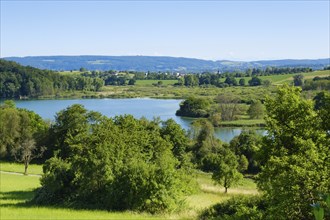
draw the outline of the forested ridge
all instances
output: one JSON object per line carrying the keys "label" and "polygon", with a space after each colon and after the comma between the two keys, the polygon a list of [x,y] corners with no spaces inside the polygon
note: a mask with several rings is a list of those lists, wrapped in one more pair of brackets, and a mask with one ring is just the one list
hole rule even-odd
{"label": "forested ridge", "polygon": [[33,67],[27,66],[23,66],[17,63],[0,59],[0,98],[23,98],[28,97],[51,96],[55,95],[60,92],[67,91],[81,90],[82,91],[98,91],[104,85],[104,81],[101,79],[82,76],[75,76],[61,75],[57,72],[52,71],[48,70],[41,70]]}
{"label": "forested ridge", "polygon": [[153,71],[151,72],[165,71],[187,73],[187,72],[200,73],[206,71],[212,71],[212,72],[220,70],[221,72],[238,70],[243,71],[249,68],[266,68],[267,66],[280,67],[311,67],[314,69],[322,69],[324,67],[329,65],[329,58],[323,59],[318,59],[310,60],[306,59],[302,60],[292,60],[288,59],[284,60],[265,60],[245,62],[241,61],[220,60],[216,61],[191,58],[159,56],[90,56],[87,55],[83,56],[39,56],[17,57],[7,57],[3,59],[14,61],[24,65],[28,65],[39,68],[55,70],[59,71],[66,70],[77,70],[81,67],[91,70],[97,70],[106,71],[111,69],[121,71],[129,70],[138,71]]}

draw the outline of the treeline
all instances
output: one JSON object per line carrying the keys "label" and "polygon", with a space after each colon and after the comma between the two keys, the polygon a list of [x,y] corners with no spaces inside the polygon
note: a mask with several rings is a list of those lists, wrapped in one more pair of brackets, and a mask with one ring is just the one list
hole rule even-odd
{"label": "treeline", "polygon": [[0,58],[0,97],[4,98],[36,97],[41,96],[55,95],[60,92],[80,90],[81,91],[99,91],[104,84],[104,80],[97,78],[93,78],[85,76],[81,76],[61,75],[57,72],[46,70],[42,70],[28,66],[22,66],[14,62],[4,60]]}
{"label": "treeline", "polygon": [[326,90],[330,91],[330,76],[326,76],[328,77],[314,77],[313,79],[309,79],[305,80],[302,86],[303,90]]}
{"label": "treeline", "polygon": [[232,74],[226,76],[225,80],[223,81],[220,79],[224,78],[224,75],[216,74],[188,74],[178,80],[178,82],[176,85],[182,86],[183,85],[188,87],[201,86],[214,86],[222,88],[224,87],[233,86],[246,86],[244,85],[255,86],[264,85],[268,86],[272,83],[268,80],[262,80],[256,76],[253,76],[247,83],[244,78],[239,79],[239,81],[237,81],[236,77]]}
{"label": "treeline", "polygon": [[[310,72],[313,70],[310,68],[286,68],[268,67],[265,69],[261,69],[257,68],[249,69],[244,72],[234,71],[236,72],[212,73],[206,72],[199,74],[183,74],[171,72],[156,72],[120,71],[120,72],[112,70],[108,71],[98,71],[86,72],[81,75],[85,76],[96,77],[102,78],[105,82],[105,85],[134,85],[137,80],[173,80],[177,79],[179,81],[174,85],[181,86],[186,86],[190,87],[195,86],[205,86],[212,85],[217,87],[238,86],[243,86],[247,85],[251,86],[266,85],[266,86],[272,83],[268,80],[263,81],[257,76],[263,76],[285,74],[299,73],[306,72]],[[252,77],[247,83],[243,77]],[[221,79],[225,78],[225,81],[221,80]]]}
{"label": "treeline", "polygon": [[[220,94],[213,100],[197,97],[192,96],[181,102],[179,110],[177,110],[176,115],[181,116],[197,118],[206,118],[216,127],[221,126],[221,121],[232,121],[238,119],[238,116],[247,113],[251,119],[258,119],[263,118],[264,114],[264,107],[260,100],[242,100],[238,97],[231,94]],[[249,104],[249,107],[243,109],[241,104],[244,104],[242,103]]]}

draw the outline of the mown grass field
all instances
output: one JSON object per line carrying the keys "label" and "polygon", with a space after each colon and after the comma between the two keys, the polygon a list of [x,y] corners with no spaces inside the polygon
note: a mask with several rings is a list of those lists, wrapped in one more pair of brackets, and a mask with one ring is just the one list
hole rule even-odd
{"label": "mown grass field", "polygon": [[[195,175],[200,187],[199,193],[186,197],[186,208],[178,213],[155,215],[151,215],[146,213],[124,212],[113,212],[94,210],[78,210],[59,207],[44,207],[31,205],[28,201],[32,199],[34,195],[34,189],[38,188],[40,185],[38,176],[27,176],[14,174],[0,173],[0,206],[1,210],[0,215],[0,220],[9,219],[56,219],[60,220],[69,219],[196,219],[200,211],[212,205],[226,200],[236,195],[244,195],[257,194],[256,184],[250,179],[245,179],[237,186],[229,189],[227,194],[224,193],[224,188],[213,183],[210,174],[199,172]],[[1,162],[0,167],[1,171],[17,171],[23,169],[23,164],[11,164]],[[35,174],[40,174],[41,169],[41,165],[33,165],[34,169],[30,169],[30,173],[34,170]]]}

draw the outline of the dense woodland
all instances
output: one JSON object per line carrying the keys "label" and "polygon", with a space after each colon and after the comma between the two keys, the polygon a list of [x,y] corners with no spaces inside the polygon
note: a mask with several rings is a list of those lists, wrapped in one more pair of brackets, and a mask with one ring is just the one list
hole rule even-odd
{"label": "dense woodland", "polygon": [[204,211],[200,217],[204,219],[226,217],[226,219],[313,219],[313,203],[315,213],[319,213],[321,207],[326,217],[330,217],[325,195],[330,192],[330,119],[330,92],[319,92],[312,101],[301,98],[301,88],[284,86],[277,91],[276,96],[265,99],[267,136],[262,137],[251,131],[244,131],[227,145],[213,136],[214,128],[210,120],[200,119],[193,123],[192,130],[188,133],[172,120],[161,122],[157,120],[136,119],[129,115],[108,118],[96,112],[87,111],[82,105],[74,105],[58,112],[54,123],[46,123],[35,113],[16,108],[12,101],[6,101],[0,108],[0,125],[1,159],[23,161],[26,167],[33,158],[39,158],[39,162],[44,163],[44,174],[41,179],[41,188],[37,191],[33,202],[37,204],[50,205],[61,204],[70,207],[94,208],[112,210],[136,210],[154,213],[172,211],[183,205],[182,196],[196,192],[196,184],[192,174],[195,169],[211,173],[214,182],[223,186],[227,192],[246,174],[252,175],[257,174],[258,187],[263,193],[258,197],[240,199],[234,198]]}
{"label": "dense woodland", "polygon": [[61,75],[57,72],[46,70],[42,70],[28,66],[26,67],[13,62],[0,59],[0,98],[22,98],[27,97],[50,96],[55,96],[58,92],[67,91],[72,91],[76,90],[85,91],[99,91],[104,84],[103,80],[98,78],[94,78],[81,76],[71,76]]}

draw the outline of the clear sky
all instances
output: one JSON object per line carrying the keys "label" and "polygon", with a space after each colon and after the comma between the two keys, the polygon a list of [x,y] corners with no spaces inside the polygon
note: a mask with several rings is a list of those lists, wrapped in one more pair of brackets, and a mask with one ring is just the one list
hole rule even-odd
{"label": "clear sky", "polygon": [[1,57],[16,56],[59,55],[140,55],[188,57],[217,60],[227,59],[232,60],[253,60],[290,58],[294,59],[315,58],[330,58],[330,30],[329,17],[330,5],[329,0],[319,1],[208,1],[73,1],[29,1],[1,0]]}

